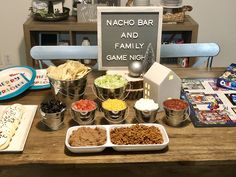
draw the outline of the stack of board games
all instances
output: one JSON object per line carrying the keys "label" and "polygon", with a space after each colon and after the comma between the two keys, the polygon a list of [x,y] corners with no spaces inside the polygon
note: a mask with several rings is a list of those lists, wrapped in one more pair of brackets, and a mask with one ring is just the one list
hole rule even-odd
{"label": "stack of board games", "polygon": [[[231,90],[226,88],[218,87],[217,84],[217,79],[182,79],[182,97],[188,101],[190,105],[191,111],[190,116],[191,120],[195,127],[209,127],[230,126],[236,126],[236,90]],[[219,108],[215,109],[210,109],[208,105],[212,102],[217,102]]]}
{"label": "stack of board games", "polygon": [[222,76],[220,76],[217,80],[217,84],[220,88],[221,87],[229,89],[236,90],[236,64],[231,64],[231,65],[227,67],[226,71],[224,72]]}

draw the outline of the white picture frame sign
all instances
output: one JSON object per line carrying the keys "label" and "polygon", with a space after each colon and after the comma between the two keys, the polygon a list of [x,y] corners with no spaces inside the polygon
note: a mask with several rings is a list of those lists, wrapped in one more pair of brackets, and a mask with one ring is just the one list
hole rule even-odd
{"label": "white picture frame sign", "polygon": [[129,63],[136,60],[141,61],[143,60],[147,47],[151,43],[154,50],[154,54],[156,59],[156,62],[160,63],[160,49],[161,45],[162,25],[162,20],[163,8],[158,6],[138,6],[136,7],[98,7],[97,10],[98,53],[98,69],[101,70],[119,70],[127,69]]}

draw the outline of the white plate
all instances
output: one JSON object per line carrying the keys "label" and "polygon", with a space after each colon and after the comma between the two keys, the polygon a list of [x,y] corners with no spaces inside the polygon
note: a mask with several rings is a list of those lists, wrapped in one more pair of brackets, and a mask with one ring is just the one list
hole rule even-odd
{"label": "white plate", "polygon": [[[4,150],[0,150],[0,152],[22,152],[24,148],[27,137],[30,129],[38,106],[36,105],[24,105],[25,110],[20,124],[19,125],[17,130],[16,131],[14,136],[13,136],[9,146],[5,149]],[[0,115],[2,115],[2,113],[6,108],[6,107],[10,105],[6,105],[2,106],[1,104],[0,109]]]}
{"label": "white plate", "polygon": [[[80,126],[75,126],[68,129],[66,135],[65,144],[66,146],[71,152],[76,153],[86,153],[99,152],[103,151],[106,147],[112,147],[114,150],[119,151],[142,151],[157,150],[161,150],[165,148],[168,144],[169,143],[169,139],[167,133],[165,129],[162,125],[154,123],[145,123],[139,125],[153,126],[157,127],[160,129],[164,142],[161,144],[157,144],[137,145],[116,145],[112,143],[111,144],[110,135],[110,131],[115,128],[124,127],[129,127],[136,124],[127,124],[107,125],[100,125]],[[73,147],[69,145],[69,138],[72,133],[73,130],[76,130],[82,127],[88,127],[93,128],[97,127],[100,128],[104,128],[106,129],[107,139],[106,143],[104,145],[100,146],[91,146],[77,147]]]}

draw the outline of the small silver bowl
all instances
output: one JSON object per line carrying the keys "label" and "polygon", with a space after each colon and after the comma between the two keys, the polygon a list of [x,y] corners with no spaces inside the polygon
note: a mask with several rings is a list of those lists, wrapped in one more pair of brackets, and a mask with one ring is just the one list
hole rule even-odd
{"label": "small silver bowl", "polygon": [[106,109],[102,107],[103,113],[104,113],[104,117],[111,123],[117,124],[123,122],[126,118],[126,114],[127,106],[125,109],[118,111],[111,111]]}
{"label": "small silver bowl", "polygon": [[57,80],[52,78],[48,76],[51,86],[53,93],[58,100],[60,100],[65,103],[69,107],[73,102],[82,98],[85,92],[87,83],[87,75],[89,74],[87,74],[82,77],[82,78],[74,80]]}
{"label": "small silver bowl", "polygon": [[95,114],[97,107],[96,105],[96,108],[94,110],[86,111],[79,110],[74,108],[73,104],[75,103],[72,103],[71,109],[71,113],[72,119],[78,123],[80,125],[88,125],[93,123],[95,119]]}
{"label": "small silver bowl", "polygon": [[122,100],[126,98],[128,95],[127,91],[126,91],[128,88],[129,84],[127,84],[122,87],[117,88],[113,89],[104,88],[100,87],[95,84],[94,83],[95,92],[96,96],[101,100],[106,100],[110,98],[111,99],[122,99]]}
{"label": "small silver bowl", "polygon": [[[185,121],[189,118],[190,110],[189,111],[189,106],[188,102],[185,101],[180,99],[173,99],[169,100],[167,100],[163,102],[163,106],[165,113],[166,117],[165,115],[165,120],[167,124],[174,127],[178,127],[179,126]],[[186,105],[185,108],[181,109],[171,109],[165,105],[167,101],[171,101],[172,100],[177,100],[178,102],[178,100]]]}
{"label": "small silver bowl", "polygon": [[152,123],[156,121],[156,117],[158,110],[159,109],[148,111],[140,110],[134,107],[133,107],[135,111],[137,121],[140,123]]}
{"label": "small silver bowl", "polygon": [[41,122],[46,125],[46,126],[52,130],[57,130],[61,128],[63,124],[64,120],[64,117],[66,109],[67,108],[63,108],[60,112],[52,113],[46,113],[41,110],[41,109],[40,107]]}

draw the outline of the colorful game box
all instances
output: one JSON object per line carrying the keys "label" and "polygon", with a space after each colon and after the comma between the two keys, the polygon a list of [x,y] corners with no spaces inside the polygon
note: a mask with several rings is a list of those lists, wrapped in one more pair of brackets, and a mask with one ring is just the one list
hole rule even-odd
{"label": "colorful game box", "polygon": [[188,101],[190,105],[191,110],[190,111],[190,117],[195,127],[208,127],[231,126],[236,126],[236,90],[232,90],[223,88],[217,86],[217,79],[182,79],[182,97]]}
{"label": "colorful game box", "polygon": [[217,86],[229,89],[236,90],[236,64],[231,64],[230,67],[229,65],[223,75],[218,78],[217,81]]}

